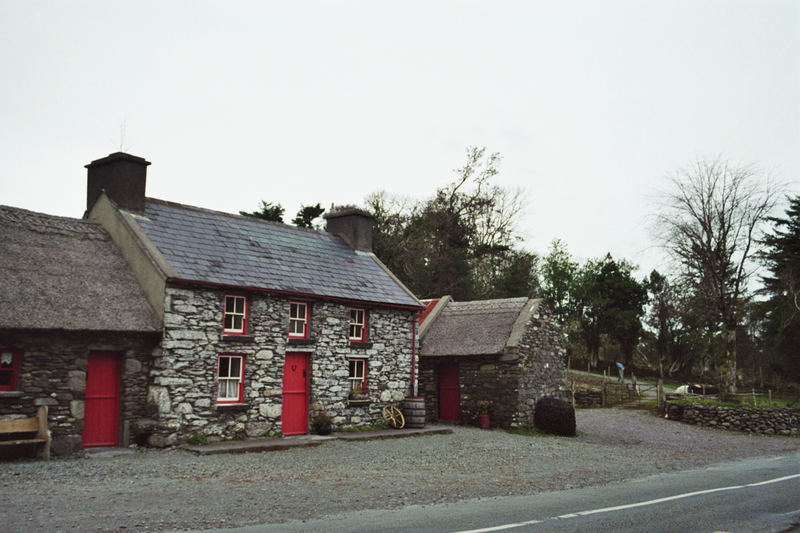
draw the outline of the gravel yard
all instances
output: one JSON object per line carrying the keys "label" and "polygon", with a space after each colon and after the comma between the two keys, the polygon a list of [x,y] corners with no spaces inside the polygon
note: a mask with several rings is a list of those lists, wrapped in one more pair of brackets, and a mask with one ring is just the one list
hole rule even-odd
{"label": "gravel yard", "polygon": [[318,447],[239,455],[196,456],[183,450],[145,451],[120,456],[0,463],[0,486],[4,495],[2,524],[5,531],[150,531],[228,527],[332,514],[358,509],[387,508],[511,494],[526,494],[598,484],[751,456],[779,454],[800,449],[800,438],[758,437],[699,428],[661,419],[641,411],[613,409],[578,410],[578,438],[515,436],[499,430],[488,431],[467,427],[454,427],[454,434],[376,441],[329,441]]}

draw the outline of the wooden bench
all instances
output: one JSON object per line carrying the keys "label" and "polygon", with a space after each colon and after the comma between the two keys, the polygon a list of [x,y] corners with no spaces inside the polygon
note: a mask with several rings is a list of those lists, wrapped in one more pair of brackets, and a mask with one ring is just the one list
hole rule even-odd
{"label": "wooden bench", "polygon": [[36,417],[19,419],[4,420],[0,420],[0,452],[7,447],[20,447],[27,446],[35,449],[42,448],[42,455],[45,460],[50,460],[50,447],[51,441],[48,429],[48,406],[42,406],[38,409]]}

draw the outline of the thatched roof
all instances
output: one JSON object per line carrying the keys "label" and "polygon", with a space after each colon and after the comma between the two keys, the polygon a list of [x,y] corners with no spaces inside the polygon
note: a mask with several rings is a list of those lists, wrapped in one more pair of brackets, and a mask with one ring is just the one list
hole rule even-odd
{"label": "thatched roof", "polygon": [[53,216],[0,205],[0,277],[0,328],[16,329],[141,332],[160,332],[160,326],[154,313],[124,260],[100,225],[92,221]]}
{"label": "thatched roof", "polygon": [[517,298],[462,302],[454,302],[445,297],[438,301],[444,308],[432,310],[426,318],[430,323],[423,322],[420,353],[421,356],[447,356],[490,355],[501,354],[516,347],[530,316],[538,307],[540,300],[531,300],[527,298]]}
{"label": "thatched roof", "polygon": [[226,286],[271,290],[284,293],[309,295],[416,308],[422,307],[414,295],[371,253],[353,250],[342,238],[324,231],[297,227],[251,217],[229,214],[166,201],[147,198],[143,214],[125,213],[130,221],[138,225],[174,270],[180,280]]}

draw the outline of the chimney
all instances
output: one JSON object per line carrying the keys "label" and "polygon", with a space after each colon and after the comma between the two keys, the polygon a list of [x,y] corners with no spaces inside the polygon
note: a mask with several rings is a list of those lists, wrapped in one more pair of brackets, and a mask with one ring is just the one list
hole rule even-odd
{"label": "chimney", "polygon": [[366,211],[352,207],[344,207],[337,210],[333,210],[324,216],[327,222],[326,227],[328,232],[334,234],[338,235],[344,239],[350,247],[356,250],[367,252],[372,252],[372,234],[374,217]]}
{"label": "chimney", "polygon": [[121,152],[115,152],[106,157],[96,160],[85,166],[87,170],[87,212],[89,212],[100,195],[104,189],[109,198],[121,208],[134,211],[144,211],[144,204],[147,166],[151,163],[140,157]]}

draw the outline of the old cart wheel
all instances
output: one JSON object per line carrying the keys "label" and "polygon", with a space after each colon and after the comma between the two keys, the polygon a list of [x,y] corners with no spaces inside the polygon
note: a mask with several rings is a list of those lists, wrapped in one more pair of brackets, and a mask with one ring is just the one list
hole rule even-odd
{"label": "old cart wheel", "polygon": [[402,429],[405,424],[405,420],[403,415],[401,411],[395,406],[390,404],[383,407],[382,411],[382,415],[385,422],[391,427],[395,429]]}

